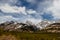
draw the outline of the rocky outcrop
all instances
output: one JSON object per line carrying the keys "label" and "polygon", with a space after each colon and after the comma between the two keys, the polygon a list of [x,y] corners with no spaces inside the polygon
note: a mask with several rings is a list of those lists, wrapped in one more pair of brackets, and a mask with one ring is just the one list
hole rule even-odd
{"label": "rocky outcrop", "polygon": [[30,25],[23,23],[16,23],[12,21],[11,22],[7,22],[0,24],[0,29],[6,30],[9,31],[16,31],[23,32],[28,31],[29,32],[33,31],[34,32],[38,30],[36,26],[35,25],[31,25],[30,23]]}
{"label": "rocky outcrop", "polygon": [[54,23],[49,25],[45,28],[46,32],[53,32],[60,33],[60,23]]}
{"label": "rocky outcrop", "polygon": [[[37,31],[40,31],[40,32],[51,32],[54,33],[55,32],[55,33],[60,33],[60,23],[51,23],[51,24],[48,24],[49,22],[42,22],[42,26],[46,25],[46,24],[48,24],[46,27],[44,27],[43,29],[40,29],[39,27],[29,22],[29,23],[18,23],[18,22],[10,21],[10,22],[5,22],[5,23],[2,23],[0,24],[0,29],[6,30],[6,31],[18,31],[18,32],[26,32],[27,31],[27,32],[37,32]],[[41,26],[40,23],[39,26]],[[45,24],[45,23],[47,23]]]}

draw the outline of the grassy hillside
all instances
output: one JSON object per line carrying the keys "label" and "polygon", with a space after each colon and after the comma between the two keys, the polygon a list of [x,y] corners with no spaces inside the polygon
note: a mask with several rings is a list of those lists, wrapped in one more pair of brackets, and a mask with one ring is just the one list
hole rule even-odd
{"label": "grassy hillside", "polygon": [[[8,32],[10,31],[0,31],[0,40],[56,40],[60,40],[60,34],[58,33],[35,33],[23,32],[18,32],[14,31],[16,32],[12,31]],[[8,39],[6,39],[7,37]],[[5,36],[5,39],[4,38]],[[9,38],[9,37],[10,37],[11,38]],[[2,38],[3,39],[1,39],[1,38]]]}

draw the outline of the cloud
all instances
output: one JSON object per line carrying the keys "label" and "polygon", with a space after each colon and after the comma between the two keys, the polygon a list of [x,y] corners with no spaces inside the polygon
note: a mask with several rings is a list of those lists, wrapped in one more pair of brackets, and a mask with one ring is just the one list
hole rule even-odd
{"label": "cloud", "polygon": [[[33,17],[35,16],[31,17],[30,14],[36,14],[38,12],[32,9],[26,9],[26,7],[24,5],[23,7],[21,6],[17,7],[19,6],[13,6],[8,3],[4,3],[6,4],[0,5],[0,10],[3,12],[1,14],[2,16],[0,16],[1,21],[0,19],[1,22],[9,21],[13,20],[21,22],[24,22],[28,20],[33,22],[33,23],[37,22],[36,23],[39,21],[41,21],[41,19],[37,19]],[[17,16],[18,14],[18,18]],[[4,15],[2,15],[2,14],[3,14]],[[28,14],[29,14],[29,15],[28,16]]]}
{"label": "cloud", "polygon": [[51,6],[46,10],[52,12],[52,14],[54,17],[54,19],[60,19],[60,0],[53,0],[52,6]]}
{"label": "cloud", "polygon": [[[51,15],[53,20],[57,20],[60,19],[60,0],[46,0],[42,2],[39,2],[38,6],[37,4],[37,9],[36,9],[38,13],[39,11],[39,15],[44,15],[44,13],[49,14],[51,14],[50,17]],[[46,16],[46,18],[47,18],[47,17]]]}
{"label": "cloud", "polygon": [[17,0],[0,0],[0,5],[8,4],[13,5],[17,3],[19,1]]}
{"label": "cloud", "polygon": [[14,18],[11,16],[0,16],[0,23],[2,23],[6,21],[10,21]]}
{"label": "cloud", "polygon": [[5,13],[21,13],[26,14],[25,9],[27,8],[23,7],[11,6],[7,4],[0,6],[0,10]]}
{"label": "cloud", "polygon": [[[28,2],[33,5],[35,4],[37,7],[34,9],[37,11],[36,16],[34,15],[36,14],[32,15],[36,17],[37,16],[40,20],[39,16],[44,15],[42,17],[43,19],[52,20],[54,19],[53,13],[47,10],[49,8],[52,6],[53,0],[25,0]],[[46,15],[45,16],[45,14],[46,14]],[[47,16],[48,16],[48,17],[47,18]]]}
{"label": "cloud", "polygon": [[46,12],[48,7],[50,7],[52,3],[52,1],[50,0],[46,0],[44,1],[38,3],[40,4],[37,4],[37,9],[36,9],[40,14],[44,14],[44,12]]}
{"label": "cloud", "polygon": [[30,9],[28,10],[27,11],[28,14],[33,14],[38,13],[34,10]]}
{"label": "cloud", "polygon": [[37,24],[42,21],[42,17],[41,19],[29,18],[24,19],[27,21],[31,21],[33,24]]}
{"label": "cloud", "polygon": [[[29,3],[30,3],[29,8],[32,4],[33,6],[36,5],[37,6],[34,11],[33,7],[32,9],[27,9],[27,7],[26,6],[19,6],[19,7],[14,4],[16,4],[18,0],[0,0],[0,10],[4,13],[1,13],[1,15],[4,14],[3,17],[4,15],[4,17],[0,19],[2,19],[6,18],[7,21],[7,19],[12,20],[10,19],[15,20],[22,21],[29,20],[33,22],[33,23],[37,22],[36,23],[42,20],[44,18],[40,15],[44,15],[45,20],[47,18],[49,19],[51,17],[52,14],[53,17],[56,18],[60,17],[59,12],[60,9],[59,8],[60,6],[57,4],[60,4],[60,2],[59,2],[56,0],[43,0],[39,1],[35,0],[24,0]],[[47,17],[45,16],[48,15],[49,15],[49,18]],[[46,15],[43,14],[46,13]],[[10,18],[7,18],[8,16]],[[20,3],[18,4],[20,5]],[[5,17],[6,15],[7,17]],[[27,5],[27,4],[26,3],[26,5]],[[56,5],[55,6],[55,4],[56,4]],[[51,12],[51,15],[50,14]],[[2,16],[0,16],[0,17],[1,17]],[[18,17],[17,18],[17,16],[18,16]]]}
{"label": "cloud", "polygon": [[5,13],[21,13],[26,15],[29,14],[37,13],[35,10],[31,9],[26,9],[26,7],[23,7],[19,6],[21,7],[15,6],[11,6],[7,4],[3,5],[1,5],[0,8],[1,11]]}

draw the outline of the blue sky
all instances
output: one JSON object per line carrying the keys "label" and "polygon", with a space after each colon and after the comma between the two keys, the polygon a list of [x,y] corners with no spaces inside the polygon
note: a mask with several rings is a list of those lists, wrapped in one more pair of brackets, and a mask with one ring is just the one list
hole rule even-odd
{"label": "blue sky", "polygon": [[11,21],[18,21],[23,22],[29,20],[27,21],[38,22],[46,19],[47,20],[54,20],[58,19],[56,20],[60,19],[60,0],[0,0],[0,22]]}

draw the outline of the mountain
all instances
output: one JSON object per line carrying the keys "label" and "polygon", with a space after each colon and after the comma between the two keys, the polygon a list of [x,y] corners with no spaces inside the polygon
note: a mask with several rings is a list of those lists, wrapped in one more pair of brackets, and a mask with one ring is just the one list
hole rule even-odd
{"label": "mountain", "polygon": [[36,25],[29,21],[27,21],[24,23],[20,23],[13,21],[8,21],[0,24],[0,29],[3,30],[8,31],[12,31],[25,32],[35,32],[39,31],[44,32],[53,32],[58,33],[59,32],[60,34],[60,23],[54,21],[50,21],[44,20],[46,21],[42,21],[37,24]]}
{"label": "mountain", "polygon": [[26,31],[30,32],[34,32],[38,30],[36,26],[34,25],[29,24],[29,25],[25,23],[20,23],[12,21],[8,22],[7,22],[0,24],[0,28],[4,30],[13,31],[25,32]]}
{"label": "mountain", "polygon": [[42,20],[42,21],[37,24],[36,23],[37,28],[43,29],[47,26],[53,23],[54,23],[54,21]]}
{"label": "mountain", "polygon": [[60,23],[54,23],[49,25],[45,28],[46,32],[51,32],[60,33]]}
{"label": "mountain", "polygon": [[46,32],[56,33],[60,33],[60,20],[58,21],[59,20],[53,21],[52,21],[44,20],[46,21],[42,21],[37,24],[37,27],[41,30],[39,31]]}

